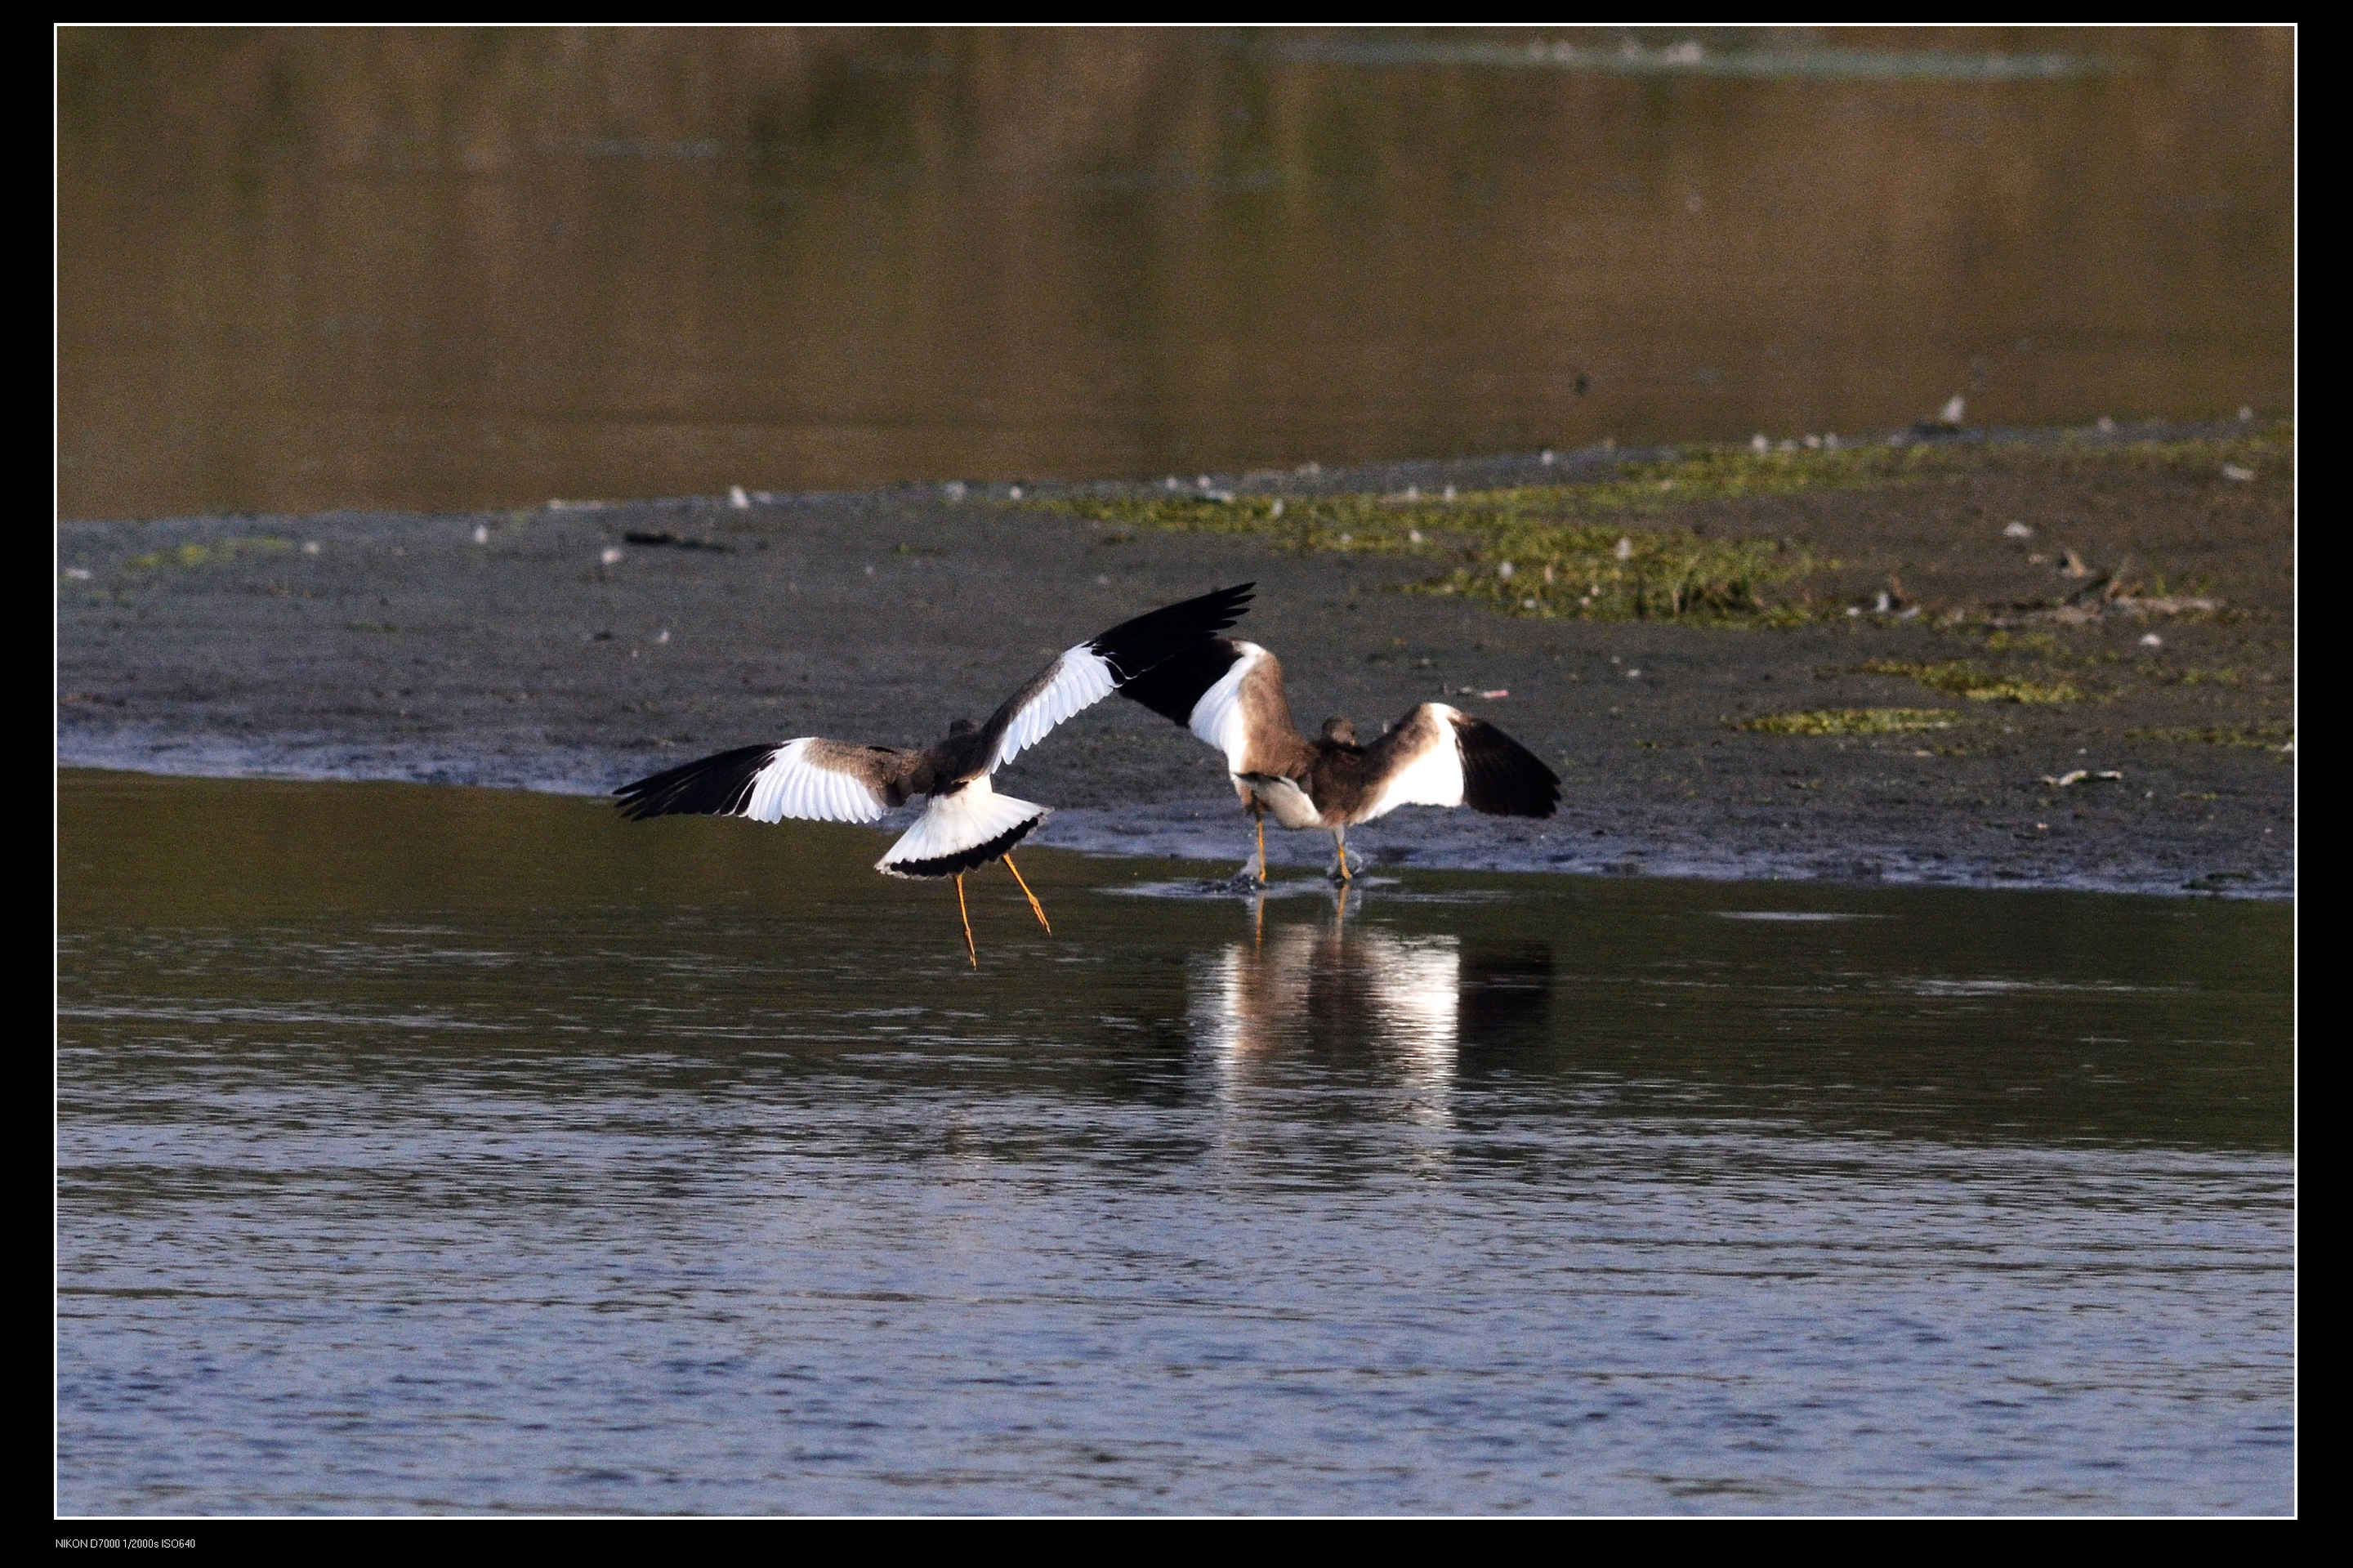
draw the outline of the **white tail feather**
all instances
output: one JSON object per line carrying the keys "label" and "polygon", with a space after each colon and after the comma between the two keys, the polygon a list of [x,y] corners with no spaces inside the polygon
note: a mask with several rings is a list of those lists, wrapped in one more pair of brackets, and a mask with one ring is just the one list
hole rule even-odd
{"label": "white tail feather", "polygon": [[876,869],[889,874],[948,874],[943,871],[910,873],[909,867],[955,860],[1049,814],[1050,808],[995,793],[984,774],[952,793],[932,797],[925,811],[877,863]]}

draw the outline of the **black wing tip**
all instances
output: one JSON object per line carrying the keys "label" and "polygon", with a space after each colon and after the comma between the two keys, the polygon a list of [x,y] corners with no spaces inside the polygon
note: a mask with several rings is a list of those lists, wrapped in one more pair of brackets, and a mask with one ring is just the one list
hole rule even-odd
{"label": "black wing tip", "polygon": [[1201,629],[1209,631],[1220,630],[1231,626],[1244,614],[1255,593],[1255,580],[1212,591],[1190,602],[1214,606],[1222,619]]}
{"label": "black wing tip", "polygon": [[754,779],[778,748],[772,745],[755,745],[709,756],[617,787],[611,792],[624,819],[635,821],[670,814],[730,815],[741,812]]}
{"label": "black wing tip", "polygon": [[1197,633],[1204,634],[1229,628],[1246,610],[1256,591],[1254,580],[1205,593],[1154,610],[1124,624],[1127,625],[1165,617],[1173,624],[1181,624]]}
{"label": "black wing tip", "polygon": [[962,874],[1003,856],[1039,825],[1049,813],[1043,810],[994,838],[951,854],[921,860],[884,863],[876,867],[886,874],[913,878],[937,878]]}
{"label": "black wing tip", "polygon": [[1215,590],[1138,615],[1091,639],[1087,646],[1110,664],[1122,686],[1215,633],[1232,626],[1244,612],[1255,591],[1254,581]]}
{"label": "black wing tip", "polygon": [[1483,813],[1542,819],[1555,815],[1561,795],[1561,780],[1544,761],[1494,725],[1463,714],[1455,720],[1464,775],[1464,803]]}
{"label": "black wing tip", "polygon": [[1138,703],[1183,727],[1190,725],[1192,711],[1203,694],[1220,679],[1242,655],[1235,642],[1226,638],[1205,634],[1150,669],[1121,683],[1118,694]]}

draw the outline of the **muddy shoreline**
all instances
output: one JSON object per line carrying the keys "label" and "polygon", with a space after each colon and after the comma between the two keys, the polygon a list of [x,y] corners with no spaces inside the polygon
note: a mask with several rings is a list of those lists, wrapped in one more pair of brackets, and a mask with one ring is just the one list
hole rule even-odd
{"label": "muddy shoreline", "polygon": [[[2294,895],[2294,499],[2292,464],[2104,461],[2098,452],[2201,432],[2131,430],[1971,439],[1922,483],[1697,501],[1641,524],[1788,540],[1830,563],[1808,592],[1854,609],[1782,627],[1518,617],[1471,598],[1393,591],[1431,577],[1426,558],[1293,549],[1272,535],[1141,531],[1035,506],[1039,499],[1167,493],[1167,486],[911,486],[859,493],[736,496],[440,516],[359,514],[59,524],[58,538],[58,765],[162,772],[455,783],[590,794],[704,751],[806,734],[921,745],[957,715],[982,716],[1054,651],[1149,606],[1244,579],[1260,588],[1240,631],[1281,654],[1302,723],[1344,713],[1373,727],[1435,697],[1487,715],[1552,762],[1566,784],[1561,814],[1539,824],[1411,809],[1350,834],[1375,863],[1564,873],[1905,882],[2284,897]],[[1112,701],[1081,716],[999,776],[1001,789],[1057,806],[1042,843],[1239,864],[1249,835],[1213,755],[1136,705]],[[1629,454],[1590,452],[1337,471],[1177,477],[1189,492],[1440,493],[1605,473]],[[2198,589],[2220,612],[2061,614],[2083,575],[2104,566]],[[1959,701],[1899,672],[1966,662],[2078,692],[2052,704]],[[1772,713],[1945,710],[1949,726],[1914,734],[1775,734],[1740,727]],[[1269,849],[1293,866],[1329,859],[1322,835],[1273,834]]]}

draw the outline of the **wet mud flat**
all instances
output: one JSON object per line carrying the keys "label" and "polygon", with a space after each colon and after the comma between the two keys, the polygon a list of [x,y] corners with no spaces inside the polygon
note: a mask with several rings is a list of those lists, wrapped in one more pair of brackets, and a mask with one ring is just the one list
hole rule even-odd
{"label": "wet mud flat", "polygon": [[[2279,426],[2004,434],[1929,431],[1841,452],[1781,447],[1705,458],[1592,451],[1361,469],[1174,476],[1129,486],[920,484],[858,493],[763,493],[435,516],[352,513],[59,524],[58,550],[58,762],[173,773],[418,780],[590,793],[710,750],[809,734],[897,745],[927,743],[955,715],[982,717],[1053,652],[1142,609],[1234,581],[1256,580],[1259,599],[1237,630],[1280,655],[1301,723],[1345,714],[1371,730],[1430,699],[1490,717],[1553,764],[1566,785],[1561,814],[1542,823],[1409,810],[1350,835],[1377,865],[2042,886],[2284,897],[2294,893],[2294,439]],[[1071,848],[1240,863],[1250,836],[1213,754],[1153,714],[1114,700],[1082,715],[998,776],[1000,789],[1059,807],[1039,839]],[[1736,582],[1720,614],[1611,599],[1610,566],[1731,545],[1774,554],[1756,592]],[[1329,860],[1324,835],[1273,833],[1269,852],[1292,865]],[[1601,529],[1599,565],[1526,555]]]}

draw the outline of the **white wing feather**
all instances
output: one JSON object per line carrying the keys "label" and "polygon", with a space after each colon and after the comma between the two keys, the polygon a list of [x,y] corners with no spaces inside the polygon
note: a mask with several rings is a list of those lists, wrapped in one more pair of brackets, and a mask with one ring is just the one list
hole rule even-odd
{"label": "white wing feather", "polygon": [[754,777],[742,815],[773,824],[786,817],[807,820],[865,822],[883,815],[888,807],[863,780],[810,760],[807,754],[816,737],[799,737],[777,748]]}
{"label": "white wing feather", "polygon": [[990,768],[1005,765],[1072,715],[1113,694],[1117,686],[1111,665],[1083,642],[1065,651],[1059,658],[1052,675],[1044,686],[1015,714],[1006,731]]}
{"label": "white wing feather", "polygon": [[1208,687],[1196,702],[1188,722],[1192,733],[1224,754],[1228,761],[1229,773],[1241,773],[1249,739],[1239,689],[1245,676],[1268,657],[1266,650],[1254,643],[1237,641],[1234,645],[1241,653],[1217,682]]}
{"label": "white wing feather", "polygon": [[1389,778],[1370,806],[1356,821],[1371,821],[1406,803],[1453,807],[1464,803],[1465,783],[1455,720],[1458,711],[1445,705],[1425,703],[1409,723],[1418,726],[1427,723],[1432,734],[1420,751]]}

